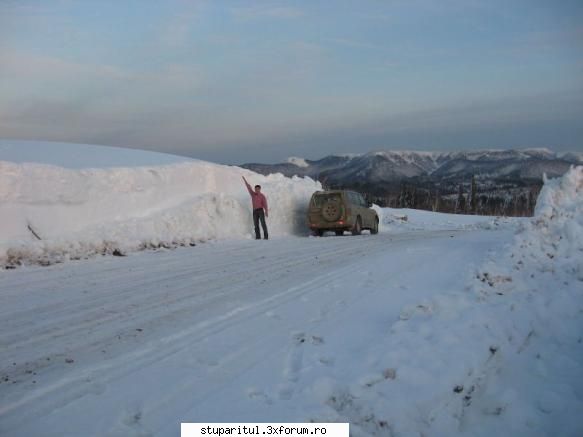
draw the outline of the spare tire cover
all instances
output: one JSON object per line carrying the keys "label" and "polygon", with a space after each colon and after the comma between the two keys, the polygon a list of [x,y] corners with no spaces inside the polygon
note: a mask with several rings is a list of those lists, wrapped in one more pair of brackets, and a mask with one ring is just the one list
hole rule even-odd
{"label": "spare tire cover", "polygon": [[336,201],[328,201],[323,205],[321,214],[323,218],[327,221],[331,222],[336,221],[340,218],[342,212],[340,203]]}

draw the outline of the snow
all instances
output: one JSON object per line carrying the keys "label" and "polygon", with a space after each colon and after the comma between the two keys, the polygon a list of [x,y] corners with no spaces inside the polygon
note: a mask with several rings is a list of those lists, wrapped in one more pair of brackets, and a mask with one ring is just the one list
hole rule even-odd
{"label": "snow", "polygon": [[524,219],[520,218],[512,218],[472,215],[456,215],[404,208],[380,208],[375,206],[381,222],[383,226],[383,231],[392,233],[419,230],[465,230],[488,229],[500,229],[514,226]]}
{"label": "snow", "polygon": [[390,160],[399,160],[409,164],[414,164],[423,159],[435,160],[443,153],[439,152],[415,151],[397,150],[381,150],[379,151],[371,152],[366,155],[373,156],[379,156],[384,157]]}
{"label": "snow", "polygon": [[[44,264],[82,258],[95,254],[119,252],[125,253],[151,247],[189,245],[211,239],[250,238],[253,226],[250,208],[250,198],[240,176],[246,176],[250,183],[262,185],[270,206],[269,227],[272,237],[306,233],[304,225],[307,203],[312,193],[322,187],[311,179],[287,178],[279,174],[264,176],[236,167],[223,166],[202,161],[191,161],[160,166],[118,167],[95,169],[70,169],[42,164],[0,161],[0,214],[3,218],[3,225],[0,229],[0,265],[40,263]],[[65,156],[70,145],[64,148],[57,146],[55,156]],[[153,159],[148,153],[138,152],[138,162]],[[109,161],[118,164],[120,156],[114,154]],[[125,163],[125,150],[121,161]]]}
{"label": "snow", "polygon": [[0,161],[7,161],[15,163],[41,163],[74,169],[93,168],[130,167],[162,165],[197,161],[193,159],[169,154],[131,149],[114,147],[79,144],[36,141],[10,140],[0,140]]}
{"label": "snow", "polygon": [[557,154],[558,157],[564,159],[572,161],[579,163],[583,163],[583,152],[563,152]]}
{"label": "snow", "polygon": [[297,166],[297,167],[306,168],[310,166],[310,164],[306,162],[307,161],[303,158],[295,157],[289,157],[287,160],[287,162]]}
{"label": "snow", "polygon": [[353,159],[358,158],[365,155],[366,154],[360,153],[342,153],[338,154],[334,154],[330,156],[336,157]]}
{"label": "snow", "polygon": [[[583,167],[575,167],[560,179],[545,181],[534,218],[520,220],[383,209],[379,235],[310,238],[281,230],[278,239],[257,242],[239,233],[192,247],[133,252],[126,257],[101,257],[43,267],[32,265],[0,272],[0,435],[77,436],[178,435],[181,422],[349,422],[352,436],[425,435],[530,435],[583,435],[583,383]],[[159,211],[174,211],[172,197],[198,186],[190,213],[207,208],[200,196],[230,197],[241,209],[250,208],[238,180],[243,173],[262,183],[269,198],[308,191],[307,180],[265,179],[242,170],[201,162],[129,169],[68,170],[36,164],[1,164],[10,172],[11,189],[2,191],[16,211],[81,211],[89,204],[96,223],[112,233],[113,224],[98,214],[100,202],[115,202],[124,223],[152,200],[156,206],[168,198]],[[128,227],[141,241],[150,239],[149,229]],[[60,228],[64,239],[79,234]],[[152,168],[162,177],[150,179]],[[242,212],[231,221],[245,220]]]}

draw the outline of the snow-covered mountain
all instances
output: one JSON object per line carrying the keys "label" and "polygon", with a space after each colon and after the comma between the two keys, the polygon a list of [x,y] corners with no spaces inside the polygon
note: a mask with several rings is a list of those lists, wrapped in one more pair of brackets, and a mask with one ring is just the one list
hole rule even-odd
{"label": "snow-covered mountain", "polygon": [[533,214],[537,194],[542,186],[543,175],[553,178],[565,174],[571,166],[583,164],[583,154],[574,152],[557,153],[543,149],[462,151],[452,152],[380,151],[357,155],[328,156],[319,160],[309,160],[294,158],[283,164],[244,164],[242,167],[264,174],[281,173],[287,176],[297,175],[310,177],[321,182],[326,188],[347,188],[360,191],[381,206],[408,207],[444,212],[470,212],[479,214],[525,216]]}
{"label": "snow-covered mountain", "polygon": [[414,178],[424,178],[434,181],[447,179],[456,180],[466,180],[474,175],[480,178],[505,179],[541,179],[544,172],[550,177],[560,176],[565,173],[569,167],[583,162],[581,154],[573,153],[558,154],[547,149],[525,149],[523,150],[490,150],[447,152],[391,151],[377,151],[359,155],[329,156],[319,160],[306,160],[295,158],[285,163],[272,165],[251,163],[241,166],[263,174],[281,173],[287,176],[307,176],[324,181],[334,185],[349,185],[354,182],[363,183],[392,183]]}

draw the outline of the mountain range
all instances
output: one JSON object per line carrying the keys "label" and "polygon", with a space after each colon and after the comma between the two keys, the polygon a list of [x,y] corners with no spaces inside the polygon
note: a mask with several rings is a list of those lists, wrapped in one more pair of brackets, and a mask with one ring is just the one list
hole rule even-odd
{"label": "mountain range", "polygon": [[436,180],[466,179],[475,175],[480,179],[541,179],[544,172],[550,177],[560,176],[565,173],[571,165],[583,165],[583,153],[572,152],[556,153],[546,149],[525,149],[523,150],[491,150],[448,152],[390,151],[377,151],[364,154],[330,155],[318,160],[308,160],[300,158],[289,158],[287,162],[275,164],[248,163],[241,166],[262,174],[281,173],[287,176],[306,176],[335,184],[351,183],[356,181],[363,182],[399,182],[413,178],[428,178]]}
{"label": "mountain range", "polygon": [[445,152],[399,151],[376,151],[363,154],[330,155],[318,160],[311,160],[294,157],[283,163],[274,164],[246,163],[243,167],[262,174],[281,173],[287,176],[306,176],[320,181],[326,188],[350,188],[364,193],[385,205],[399,204],[404,191],[426,191],[426,197],[430,197],[430,192],[439,191],[440,196],[456,196],[461,192],[470,194],[472,180],[482,195],[491,196],[494,192],[498,196],[516,195],[518,189],[523,193],[533,190],[537,192],[542,184],[543,173],[550,177],[556,177],[563,174],[573,165],[583,165],[583,152],[555,152],[542,148],[515,150],[488,150]]}

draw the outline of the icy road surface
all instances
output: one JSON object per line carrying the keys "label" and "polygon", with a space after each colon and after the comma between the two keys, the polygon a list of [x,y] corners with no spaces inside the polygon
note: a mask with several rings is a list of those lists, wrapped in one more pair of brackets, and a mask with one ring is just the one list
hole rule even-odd
{"label": "icy road surface", "polygon": [[144,252],[125,257],[105,257],[44,267],[29,267],[0,273],[0,346],[2,353],[0,376],[0,434],[4,436],[125,435],[179,435],[180,422],[293,422],[339,420],[360,423],[363,431],[385,436],[383,421],[349,396],[344,401],[328,396],[334,381],[360,384],[366,390],[397,377],[390,368],[379,377],[373,372],[382,353],[378,349],[394,324],[406,322],[406,311],[426,299],[454,290],[463,290],[475,267],[512,240],[512,231],[472,231],[424,231],[408,233],[316,238],[284,238],[267,241],[245,240],[211,243],[170,251]]}

